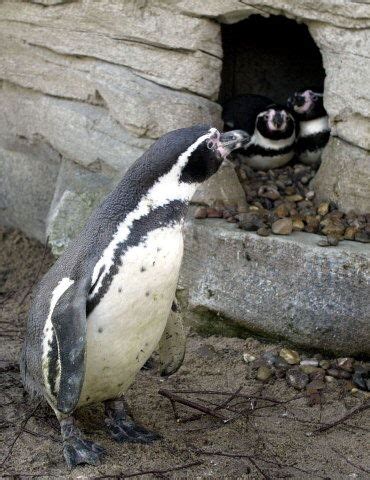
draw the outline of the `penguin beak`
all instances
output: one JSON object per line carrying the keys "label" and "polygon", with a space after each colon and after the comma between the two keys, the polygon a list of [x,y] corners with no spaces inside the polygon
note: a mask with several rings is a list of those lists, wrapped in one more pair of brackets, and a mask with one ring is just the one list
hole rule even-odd
{"label": "penguin beak", "polygon": [[233,130],[221,134],[219,140],[218,150],[222,157],[225,157],[230,154],[233,150],[241,148],[246,146],[250,142],[251,138],[245,131],[241,130]]}
{"label": "penguin beak", "polygon": [[302,107],[305,103],[306,100],[304,96],[299,94],[296,94],[294,98],[294,102],[297,107]]}
{"label": "penguin beak", "polygon": [[284,117],[282,113],[278,111],[278,112],[275,113],[273,120],[273,122],[277,129],[280,129],[282,126],[284,122]]}

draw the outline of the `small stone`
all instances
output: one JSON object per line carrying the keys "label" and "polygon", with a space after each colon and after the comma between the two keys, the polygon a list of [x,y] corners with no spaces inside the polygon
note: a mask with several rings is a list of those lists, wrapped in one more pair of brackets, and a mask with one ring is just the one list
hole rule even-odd
{"label": "small stone", "polygon": [[351,389],[351,394],[355,395],[356,394],[359,392],[359,389],[355,387]]}
{"label": "small stone", "polygon": [[239,224],[238,227],[247,231],[257,231],[259,228],[266,227],[259,213],[249,212],[241,214],[240,214],[235,217],[239,220]]}
{"label": "small stone", "polygon": [[295,231],[302,231],[304,228],[304,224],[301,218],[297,217],[296,217],[292,219],[292,224],[294,232]]}
{"label": "small stone", "polygon": [[335,236],[331,235],[328,235],[327,237],[327,241],[328,245],[333,246],[337,246],[339,243],[339,238]]}
{"label": "small stone", "polygon": [[[288,196],[292,196],[296,194],[296,190],[295,187],[291,186],[287,186],[285,190],[285,191]],[[287,185],[287,182],[286,183]]]}
{"label": "small stone", "polygon": [[319,363],[317,359],[304,359],[300,361],[300,365],[303,366],[309,366],[316,367],[320,364]]}
{"label": "small stone", "polygon": [[299,202],[303,200],[303,197],[301,195],[297,194],[292,194],[294,195],[289,195],[285,197],[286,199],[286,200],[294,202]]}
{"label": "small stone", "polygon": [[199,219],[205,219],[207,216],[207,208],[205,207],[199,207],[195,210],[194,217],[194,218]]}
{"label": "small stone", "polygon": [[313,191],[309,191],[306,193],[306,197],[305,197],[306,199],[311,201],[312,200],[313,200],[315,196],[315,192]]}
{"label": "small stone", "polygon": [[273,373],[271,369],[266,366],[263,366],[263,365],[259,367],[257,371],[257,379],[262,381],[266,381],[271,378]]}
{"label": "small stone", "polygon": [[270,366],[274,366],[278,357],[277,356],[274,352],[268,351],[262,355],[262,359],[264,360],[266,364]]}
{"label": "small stone", "polygon": [[322,216],[325,216],[329,211],[329,203],[327,202],[321,202],[317,209],[317,213]]}
{"label": "small stone", "polygon": [[280,350],[279,354],[287,363],[291,365],[298,364],[300,361],[300,357],[297,351],[292,350],[287,348],[284,348]]}
{"label": "small stone", "polygon": [[360,231],[362,232],[358,232],[355,236],[355,240],[359,242],[366,243],[370,243],[370,233],[366,231]]}
{"label": "small stone", "polygon": [[310,233],[316,233],[319,231],[320,221],[320,217],[316,215],[306,215],[304,219],[306,223],[306,225],[305,230]]}
{"label": "small stone", "polygon": [[319,370],[319,368],[314,366],[308,365],[300,365],[300,370],[305,373],[309,375]]}
{"label": "small stone", "polygon": [[360,389],[365,391],[368,390],[367,382],[366,378],[366,374],[364,374],[356,370],[352,377],[352,382]]}
{"label": "small stone", "polygon": [[285,218],[275,221],[272,225],[272,231],[274,234],[283,235],[288,235],[292,233],[293,227],[292,220],[289,218]]}
{"label": "small stone", "polygon": [[353,358],[345,357],[343,358],[338,358],[337,360],[337,364],[339,368],[348,372],[352,372],[353,370],[353,366],[354,360]]}
{"label": "small stone", "polygon": [[335,378],[340,379],[347,379],[351,378],[351,374],[350,373],[343,370],[335,369],[336,368],[332,368],[327,370],[327,374]]}
{"label": "small stone", "polygon": [[210,218],[222,218],[223,214],[223,212],[214,208],[207,208],[207,217]]}
{"label": "small stone", "polygon": [[316,371],[315,371],[310,374],[309,375],[311,381],[316,380],[321,380],[323,381],[325,377],[325,370],[321,369],[322,368],[317,368]]}
{"label": "small stone", "polygon": [[319,362],[319,366],[324,369],[326,370],[330,368],[331,364],[331,362],[327,360],[324,359]]}
{"label": "small stone", "polygon": [[289,364],[280,356],[278,356],[276,360],[274,365],[276,368],[285,370],[289,368]]}
{"label": "small stone", "polygon": [[258,196],[272,200],[276,200],[280,198],[280,194],[276,188],[269,186],[261,186],[258,191]]}
{"label": "small stone", "polygon": [[301,390],[305,388],[309,381],[309,379],[308,375],[304,373],[297,369],[291,369],[287,371],[286,376],[287,383],[291,386],[298,390]]}
{"label": "small stone", "polygon": [[342,222],[341,219],[331,218],[327,218],[327,217],[322,221],[320,223],[321,228],[322,226],[322,233],[325,235],[331,235],[335,237],[340,237],[344,234],[345,228],[345,227]]}
{"label": "small stone", "polygon": [[279,218],[283,218],[289,216],[289,210],[286,204],[282,203],[284,204],[282,204],[275,208],[274,212]]}
{"label": "small stone", "polygon": [[349,227],[347,227],[344,233],[344,239],[347,240],[354,240],[355,238],[355,236],[358,231],[359,230],[355,227],[351,226]]}
{"label": "small stone", "polygon": [[325,376],[325,380],[327,383],[331,383],[335,382],[335,378],[331,376],[327,375]]}
{"label": "small stone", "polygon": [[262,227],[258,229],[256,233],[260,236],[265,237],[269,236],[271,232],[269,228],[265,227]]}
{"label": "small stone", "polygon": [[244,361],[247,363],[251,363],[255,361],[256,359],[256,357],[255,356],[248,353],[244,353],[243,356]]}

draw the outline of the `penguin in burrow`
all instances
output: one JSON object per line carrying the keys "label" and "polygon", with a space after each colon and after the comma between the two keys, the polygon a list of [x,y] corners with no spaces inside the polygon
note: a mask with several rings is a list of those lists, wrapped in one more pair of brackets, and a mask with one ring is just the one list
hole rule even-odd
{"label": "penguin in burrow", "polygon": [[284,105],[277,105],[269,98],[261,95],[245,94],[233,98],[224,105],[222,118],[224,122],[225,130],[232,129],[239,129],[244,131],[251,137],[251,141],[244,147],[234,152],[233,155],[242,165],[246,165],[256,170],[267,170],[281,167],[288,163],[294,156],[294,148],[296,137],[296,126],[294,117]]}

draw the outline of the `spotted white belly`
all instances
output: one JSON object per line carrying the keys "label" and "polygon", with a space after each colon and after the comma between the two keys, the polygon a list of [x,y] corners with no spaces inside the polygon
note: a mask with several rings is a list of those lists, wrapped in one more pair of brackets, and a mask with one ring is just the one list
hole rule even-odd
{"label": "spotted white belly", "polygon": [[114,276],[108,291],[88,317],[87,336],[86,370],[84,383],[78,405],[119,397],[126,391],[133,381],[136,374],[152,353],[159,341],[164,330],[175,293],[183,251],[183,241],[181,224],[160,228],[150,232],[140,245],[130,248],[124,253],[118,273]]}

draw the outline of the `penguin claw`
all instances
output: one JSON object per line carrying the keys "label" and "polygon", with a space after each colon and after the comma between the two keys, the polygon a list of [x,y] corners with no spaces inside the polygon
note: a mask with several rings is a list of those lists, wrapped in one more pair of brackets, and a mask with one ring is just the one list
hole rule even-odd
{"label": "penguin claw", "polygon": [[110,435],[114,440],[120,443],[128,442],[129,443],[134,443],[149,444],[153,442],[162,438],[159,434],[150,431],[132,422],[126,421],[122,419],[115,419],[107,418],[105,421]]}
{"label": "penguin claw", "polygon": [[69,468],[71,469],[79,464],[89,464],[95,466],[100,465],[100,457],[105,454],[105,449],[99,445],[91,441],[87,440],[77,437],[70,437],[64,440],[63,445],[63,451],[64,457]]}

